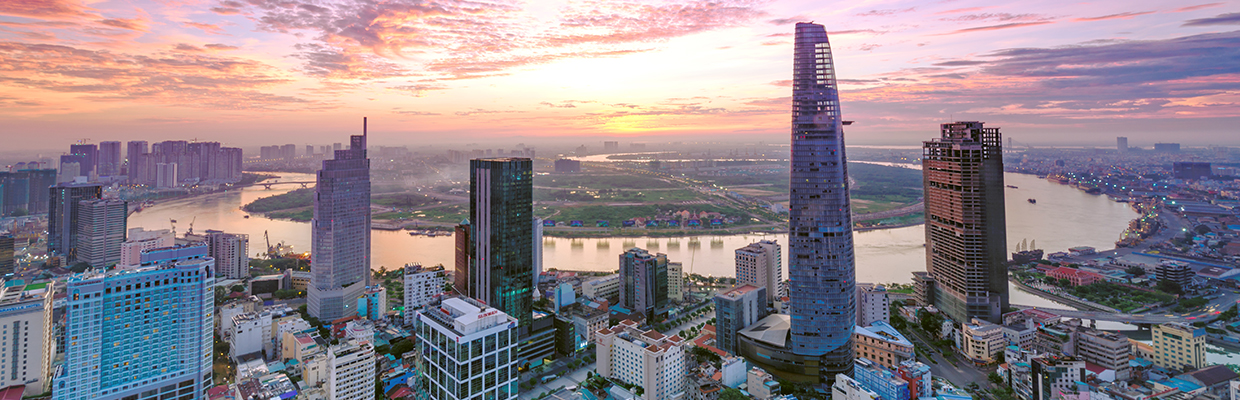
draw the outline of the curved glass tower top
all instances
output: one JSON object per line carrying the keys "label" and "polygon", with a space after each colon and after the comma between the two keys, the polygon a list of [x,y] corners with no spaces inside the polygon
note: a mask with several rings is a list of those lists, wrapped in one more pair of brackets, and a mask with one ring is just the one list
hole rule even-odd
{"label": "curved glass tower top", "polygon": [[790,199],[790,244],[788,266],[791,309],[791,350],[798,355],[822,356],[824,376],[832,379],[835,373],[850,373],[852,364],[851,337],[855,321],[855,280],[853,238],[844,141],[837,86],[827,33],[822,25],[799,22],[796,27],[794,64]]}

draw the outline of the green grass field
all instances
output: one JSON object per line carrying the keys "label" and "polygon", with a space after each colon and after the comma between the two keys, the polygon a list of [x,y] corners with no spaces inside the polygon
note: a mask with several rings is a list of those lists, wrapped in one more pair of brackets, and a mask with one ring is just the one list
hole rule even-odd
{"label": "green grass field", "polygon": [[633,175],[543,175],[535,176],[534,181],[535,186],[566,188],[615,189],[639,189],[662,188],[676,188],[682,185],[653,178]]}

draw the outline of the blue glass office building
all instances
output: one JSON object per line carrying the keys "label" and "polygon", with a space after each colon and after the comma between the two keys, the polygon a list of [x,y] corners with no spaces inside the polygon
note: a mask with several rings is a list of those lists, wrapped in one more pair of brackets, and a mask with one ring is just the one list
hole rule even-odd
{"label": "blue glass office building", "polygon": [[789,248],[788,266],[791,325],[790,348],[796,355],[820,357],[819,380],[829,384],[837,373],[851,374],[853,358],[851,336],[855,322],[855,280],[853,239],[844,140],[838,93],[830,46],[825,28],[819,24],[797,23],[795,37],[791,162]]}
{"label": "blue glass office building", "polygon": [[208,257],[205,245],[151,249],[143,253],[141,267],[104,272],[92,271],[72,276],[67,282],[67,294],[64,362],[53,375],[53,400],[164,399],[201,399],[212,385],[212,349],[214,318],[214,260]]}
{"label": "blue glass office building", "polygon": [[307,288],[307,308],[309,314],[323,321],[331,321],[357,314],[357,301],[370,281],[371,222],[369,161],[366,146],[366,123],[364,118],[363,135],[351,135],[349,149],[335,150],[334,159],[323,161],[316,180],[312,226],[311,284]]}
{"label": "blue glass office building", "polygon": [[533,323],[532,295],[534,288],[534,246],[542,243],[534,243],[532,196],[532,161],[528,158],[492,158],[470,160],[471,189],[470,193],[471,261],[469,289],[471,296],[516,318],[523,330]]}

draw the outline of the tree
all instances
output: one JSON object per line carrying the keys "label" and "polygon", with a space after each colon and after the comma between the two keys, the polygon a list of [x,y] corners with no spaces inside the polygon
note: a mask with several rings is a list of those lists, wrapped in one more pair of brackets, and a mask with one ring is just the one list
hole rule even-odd
{"label": "tree", "polygon": [[1184,294],[1182,287],[1177,283],[1173,281],[1163,279],[1158,281],[1157,285],[1157,289],[1164,292],[1174,294]]}
{"label": "tree", "polygon": [[222,287],[216,286],[215,289],[215,294],[214,299],[217,306],[223,303],[226,298],[227,294],[226,289]]}
{"label": "tree", "polygon": [[446,292],[450,293],[456,291],[452,282],[445,282],[443,290]]}
{"label": "tree", "polygon": [[281,289],[274,292],[273,296],[277,299],[287,299],[301,297],[301,295],[299,291],[288,289]]}
{"label": "tree", "polygon": [[1071,285],[1071,283],[1068,279],[1064,278],[1061,278],[1057,281],[1059,286],[1063,287],[1067,287]]}
{"label": "tree", "polygon": [[923,310],[918,314],[919,324],[922,330],[933,335],[938,333],[942,329],[943,317],[939,314]]}
{"label": "tree", "polygon": [[234,285],[230,288],[231,292],[245,292],[246,289],[244,285],[240,284],[235,284],[237,285]]}
{"label": "tree", "polygon": [[994,372],[990,372],[987,376],[988,380],[994,384],[997,385],[1002,385],[1003,381],[1001,376],[998,374]]}
{"label": "tree", "polygon": [[410,340],[404,340],[392,345],[390,354],[398,359],[400,359],[405,353],[414,350],[414,343]]}
{"label": "tree", "polygon": [[1125,273],[1132,275],[1135,277],[1143,276],[1145,274],[1145,270],[1139,266],[1133,266],[1125,269]]}
{"label": "tree", "polygon": [[743,394],[740,390],[732,388],[725,388],[720,394],[718,398],[720,400],[748,400],[749,398]]}

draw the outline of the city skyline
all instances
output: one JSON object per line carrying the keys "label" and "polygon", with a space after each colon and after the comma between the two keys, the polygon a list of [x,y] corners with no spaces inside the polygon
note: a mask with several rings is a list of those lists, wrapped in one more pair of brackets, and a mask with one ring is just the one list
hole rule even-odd
{"label": "city skyline", "polygon": [[288,7],[260,2],[208,1],[165,4],[52,0],[8,2],[0,6],[0,54],[13,62],[1,71],[0,103],[11,131],[39,133],[22,145],[48,150],[82,138],[155,141],[170,131],[245,147],[319,138],[347,129],[344,115],[383,114],[379,144],[407,144],[419,135],[469,140],[516,136],[531,138],[579,135],[643,139],[671,137],[781,141],[787,109],[788,29],[796,21],[818,21],[837,39],[837,55],[851,61],[838,72],[858,144],[917,143],[931,125],[947,120],[980,120],[999,125],[1024,142],[1106,144],[1122,134],[1137,143],[1151,143],[1168,130],[1192,131],[1183,141],[1194,145],[1228,144],[1227,128],[1237,122],[1233,93],[1238,71],[1234,50],[1239,34],[1234,30],[1236,3],[1151,1],[1138,4],[996,4],[973,1],[942,3],[891,1],[858,5],[791,1],[541,3],[469,5],[454,3],[291,2]]}

